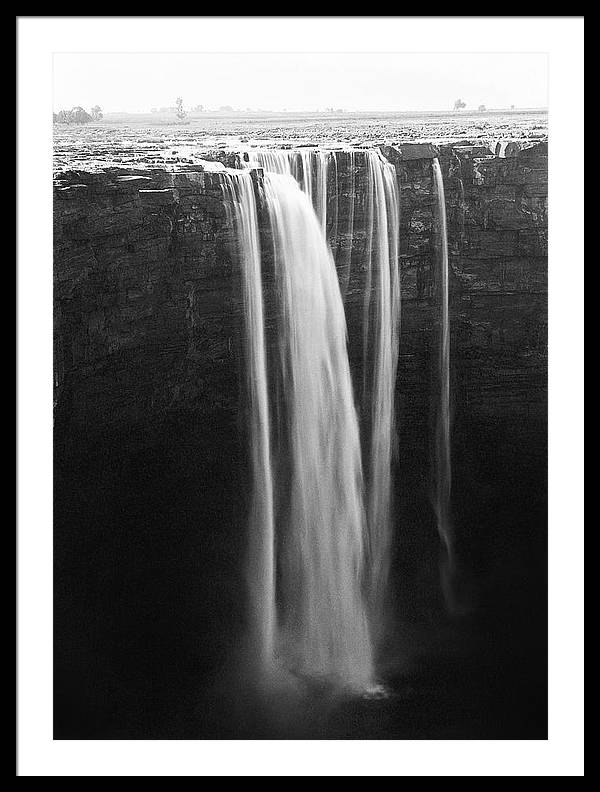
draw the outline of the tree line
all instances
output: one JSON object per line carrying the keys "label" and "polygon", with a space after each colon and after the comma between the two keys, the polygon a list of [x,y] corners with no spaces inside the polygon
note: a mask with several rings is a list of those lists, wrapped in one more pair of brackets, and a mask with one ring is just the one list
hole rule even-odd
{"label": "tree line", "polygon": [[53,122],[59,124],[83,124],[102,119],[103,115],[100,106],[96,105],[88,113],[83,107],[77,106],[69,110],[62,110],[57,113],[53,113]]}

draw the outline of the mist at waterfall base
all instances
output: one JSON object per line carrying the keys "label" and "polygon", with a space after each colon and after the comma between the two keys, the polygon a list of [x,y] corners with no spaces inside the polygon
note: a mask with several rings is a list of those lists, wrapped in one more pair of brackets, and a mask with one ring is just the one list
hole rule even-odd
{"label": "mist at waterfall base", "polygon": [[[69,496],[59,495],[56,510],[65,527],[85,516],[96,543],[82,563],[107,569],[102,581],[73,604],[65,577],[59,621],[82,623],[89,639],[61,637],[62,667],[95,683],[78,685],[58,677],[65,690],[92,690],[90,700],[69,699],[57,716],[56,737],[103,738],[513,738],[544,737],[543,624],[539,624],[543,568],[524,590],[517,565],[521,552],[500,549],[504,521],[526,525],[544,522],[539,503],[531,498],[541,481],[522,481],[510,471],[514,442],[510,427],[500,428],[500,443],[469,423],[468,415],[454,415],[450,442],[450,338],[447,241],[438,239],[439,332],[428,350],[432,396],[418,425],[402,421],[411,392],[397,387],[397,355],[402,346],[398,265],[399,207],[393,169],[376,150],[350,152],[352,185],[337,183],[337,159],[331,151],[257,151],[247,170],[223,171],[222,186],[238,264],[243,308],[239,375],[242,406],[235,425],[227,413],[212,426],[197,425],[195,415],[159,428],[149,444],[147,437],[112,471],[106,460],[120,456],[119,437],[111,438],[77,469],[59,466],[58,474],[70,482]],[[490,551],[515,562],[514,572],[502,570],[506,583],[476,577]],[[342,223],[360,242],[356,249],[328,244]],[[360,166],[367,185],[359,213],[353,187]],[[433,163],[437,200],[443,201],[442,175]],[[461,521],[463,545],[452,528]],[[105,526],[120,526],[114,539]]]}

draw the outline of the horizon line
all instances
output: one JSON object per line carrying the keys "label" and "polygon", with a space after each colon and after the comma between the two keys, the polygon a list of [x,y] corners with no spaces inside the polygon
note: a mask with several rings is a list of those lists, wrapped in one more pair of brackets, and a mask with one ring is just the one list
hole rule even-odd
{"label": "horizon line", "polygon": [[[472,108],[454,109],[455,108],[399,109],[382,108],[372,109],[321,108],[281,109],[247,109],[229,109],[225,110],[216,108],[199,111],[195,110],[186,111],[187,116],[201,117],[205,115],[220,115],[224,116],[237,115],[278,114],[348,114],[387,113],[391,114],[424,113],[450,113],[460,115],[467,115],[471,112],[481,113],[500,112],[548,112],[548,106],[518,106],[486,107],[482,111],[474,106]],[[104,118],[111,115],[165,115],[172,110],[168,108],[153,108],[146,110],[104,110]],[[54,108],[52,112],[61,112]],[[84,105],[72,105],[75,107]]]}

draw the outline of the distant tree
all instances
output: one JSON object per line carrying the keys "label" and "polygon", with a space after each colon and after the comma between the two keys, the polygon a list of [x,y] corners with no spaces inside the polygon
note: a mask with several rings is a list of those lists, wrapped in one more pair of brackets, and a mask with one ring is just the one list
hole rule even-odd
{"label": "distant tree", "polygon": [[193,108],[193,112],[197,112],[201,113],[204,112],[204,107],[202,104],[198,104]]}
{"label": "distant tree", "polygon": [[59,124],[82,124],[91,122],[93,117],[78,105],[70,110],[62,110],[57,114],[53,114],[54,121]]}
{"label": "distant tree", "polygon": [[65,124],[72,123],[71,116],[71,111],[62,110],[55,114],[54,115],[54,121],[59,124]]}
{"label": "distant tree", "polygon": [[224,112],[234,112],[234,110],[232,106],[228,105],[224,106],[219,107],[219,111]]}
{"label": "distant tree", "polygon": [[183,120],[187,116],[187,112],[184,109],[183,105],[183,101],[181,97],[178,97],[176,101],[176,112],[178,119]]}
{"label": "distant tree", "polygon": [[102,119],[103,115],[102,111],[99,105],[95,105],[91,110],[91,114],[92,120],[97,121]]}
{"label": "distant tree", "polygon": [[454,105],[454,109],[456,110],[460,110],[466,107],[466,103],[461,99],[460,98],[455,101]]}
{"label": "distant tree", "polygon": [[483,112],[486,111],[486,106],[484,104],[480,104],[482,105],[479,105],[478,110],[479,112]]}
{"label": "distant tree", "polygon": [[88,113],[81,107],[77,106],[72,109],[73,119],[73,123],[81,124],[90,122],[92,120],[92,116]]}

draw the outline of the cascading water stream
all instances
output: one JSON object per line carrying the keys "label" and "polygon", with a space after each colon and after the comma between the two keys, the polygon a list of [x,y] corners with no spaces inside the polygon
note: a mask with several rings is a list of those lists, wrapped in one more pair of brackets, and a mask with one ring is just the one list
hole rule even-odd
{"label": "cascading water stream", "polygon": [[[352,248],[354,228],[355,202],[355,152],[351,150],[348,154],[348,170],[349,176],[347,188],[348,199],[347,208],[347,221],[345,229],[345,245],[339,257],[339,265],[337,260],[342,296],[345,301],[349,285],[352,257]],[[338,184],[338,174],[336,168],[336,189]]]}
{"label": "cascading water stream", "polygon": [[226,171],[221,176],[222,188],[230,223],[234,231],[241,268],[245,329],[244,333],[249,431],[249,445],[251,457],[252,491],[249,526],[249,537],[251,614],[253,619],[252,633],[256,638],[256,649],[262,669],[268,671],[272,666],[275,647],[276,617],[275,594],[275,547],[272,467],[263,300],[261,258],[256,203],[251,171]]}
{"label": "cascading water stream", "polygon": [[[351,241],[354,231],[355,154],[363,159],[366,171],[364,232],[366,240],[364,262],[365,273],[362,332],[363,336],[363,382],[362,411],[364,459],[366,478],[367,547],[366,574],[367,595],[373,628],[378,631],[387,588],[391,554],[391,538],[392,458],[395,445],[395,388],[398,354],[400,300],[398,266],[399,204],[395,169],[376,148],[349,153],[351,189],[348,233]],[[304,149],[300,151],[258,152],[257,159],[265,168],[274,167],[277,173],[292,173],[310,198],[324,233],[327,225],[326,217],[328,172],[329,162],[334,161],[337,187],[337,159],[334,152]],[[350,267],[350,260],[342,262],[340,277],[342,293],[347,292]]]}
{"label": "cascading water stream", "polygon": [[277,527],[284,571],[282,628],[293,666],[302,674],[334,680],[363,691],[373,686],[373,656],[362,590],[365,518],[363,503],[360,439],[346,346],[346,323],[335,267],[319,223],[309,201],[291,176],[265,173],[265,192],[272,230],[281,313],[279,341],[285,419],[283,445],[290,469],[277,491],[284,502],[278,512],[283,515]]}
{"label": "cascading water stream", "polygon": [[363,312],[363,409],[369,424],[368,446],[367,517],[369,542],[368,569],[368,591],[373,624],[382,613],[388,582],[391,553],[391,534],[392,459],[395,443],[395,388],[398,354],[400,299],[398,265],[398,241],[399,225],[398,198],[395,169],[376,149],[365,153],[367,165],[367,240],[366,281]]}
{"label": "cascading water stream", "polygon": [[450,338],[449,315],[449,268],[446,211],[443,180],[439,161],[436,157],[432,163],[434,187],[436,195],[439,238],[439,269],[438,288],[440,304],[440,331],[438,365],[439,399],[436,412],[434,475],[434,507],[436,515],[438,530],[445,554],[443,577],[444,591],[447,603],[451,605],[451,593],[449,589],[449,583],[454,567],[454,547],[451,511],[451,447],[450,424]]}

